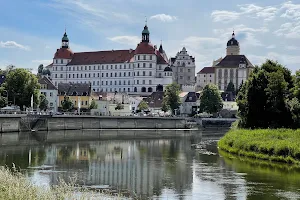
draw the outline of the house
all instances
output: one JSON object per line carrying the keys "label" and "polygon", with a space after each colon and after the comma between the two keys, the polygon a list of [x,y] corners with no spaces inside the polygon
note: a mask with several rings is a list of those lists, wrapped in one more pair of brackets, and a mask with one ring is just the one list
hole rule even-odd
{"label": "house", "polygon": [[58,106],[57,97],[58,99],[58,88],[54,86],[50,79],[45,76],[38,80],[38,82],[41,86],[40,91],[41,94],[45,95],[46,98],[48,102],[48,108],[50,111],[57,112]]}
{"label": "house", "polygon": [[89,107],[92,100],[91,93],[91,85],[87,83],[59,83],[58,86],[58,97],[59,105],[58,103],[59,110],[62,110],[62,103],[64,100],[65,96],[71,100],[74,106],[74,109],[79,109],[84,112],[85,111],[89,110]]}
{"label": "house", "polygon": [[182,104],[180,106],[180,114],[183,116],[188,116],[193,115],[198,113],[200,106],[200,93],[192,92],[188,92],[182,99]]}
{"label": "house", "polygon": [[202,90],[206,85],[211,84],[215,84],[215,67],[205,67],[197,73],[197,84],[196,82],[197,88]]}
{"label": "house", "polygon": [[149,107],[149,111],[152,113],[160,113],[162,112],[161,108],[162,108],[163,99],[164,95],[164,92],[153,92],[152,94],[145,98],[144,99],[145,103],[146,101]]}

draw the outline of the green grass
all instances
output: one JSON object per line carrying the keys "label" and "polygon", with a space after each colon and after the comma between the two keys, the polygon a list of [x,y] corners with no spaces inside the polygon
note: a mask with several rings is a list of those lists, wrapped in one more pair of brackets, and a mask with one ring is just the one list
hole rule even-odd
{"label": "green grass", "polygon": [[23,174],[19,172],[14,168],[11,170],[5,167],[0,167],[0,200],[46,200],[52,200],[81,199],[107,199],[111,198],[116,199],[124,199],[121,194],[111,194],[108,192],[95,192],[85,189],[78,189],[75,184],[68,184],[60,180],[60,184],[51,188],[47,188],[34,185],[28,181],[28,180]]}
{"label": "green grass", "polygon": [[296,130],[286,129],[258,129],[254,130],[236,129],[232,129],[218,142],[218,146],[221,150],[241,156],[251,157],[252,158],[287,163],[300,164],[300,129]]}

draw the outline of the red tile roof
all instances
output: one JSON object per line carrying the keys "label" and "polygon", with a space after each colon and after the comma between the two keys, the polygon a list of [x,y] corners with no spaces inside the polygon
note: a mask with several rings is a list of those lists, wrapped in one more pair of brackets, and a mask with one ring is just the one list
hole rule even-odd
{"label": "red tile roof", "polygon": [[72,59],[74,53],[70,50],[72,49],[66,48],[59,48],[61,49],[57,49],[57,51],[54,56],[54,59]]}
{"label": "red tile roof", "polygon": [[137,46],[137,48],[135,50],[135,54],[155,54],[155,49],[151,43],[144,42],[140,42]]}
{"label": "red tile roof", "polygon": [[134,50],[113,50],[109,51],[105,51],[87,52],[83,52],[75,53],[72,60],[71,61],[68,65],[79,65],[98,64],[102,64],[119,63],[130,62],[130,61],[134,54]]}
{"label": "red tile roof", "polygon": [[203,73],[201,74],[214,73],[215,72],[215,68],[213,67],[205,67],[196,74],[198,74]]}

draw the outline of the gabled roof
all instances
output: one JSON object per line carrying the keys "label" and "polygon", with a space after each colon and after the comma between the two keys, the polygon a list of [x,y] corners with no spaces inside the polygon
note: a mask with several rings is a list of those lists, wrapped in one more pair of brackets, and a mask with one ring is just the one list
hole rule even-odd
{"label": "gabled roof", "polygon": [[53,83],[52,83],[50,79],[45,76],[41,78],[38,80],[39,85],[40,84],[47,85],[47,89],[50,90],[57,90],[57,86],[56,88]]}
{"label": "gabled roof", "polygon": [[144,97],[144,101],[148,102],[147,103],[150,108],[157,108],[162,107],[163,98],[164,96],[164,92],[153,92],[152,94],[145,98]]}
{"label": "gabled roof", "polygon": [[71,96],[90,96],[91,92],[91,85],[88,83],[59,83],[58,86],[58,94],[61,95],[66,94],[64,95]]}
{"label": "gabled roof", "polygon": [[224,68],[229,67],[227,68],[235,67],[239,67],[239,64],[246,64],[247,69],[248,68],[253,67],[253,66],[250,61],[249,61],[245,55],[228,55],[220,61],[216,66],[217,67],[226,67]]}
{"label": "gabled roof", "polygon": [[205,67],[196,74],[204,74],[211,73],[215,73],[215,68],[213,67]]}
{"label": "gabled roof", "polygon": [[113,50],[109,51],[105,51],[85,52],[74,53],[73,58],[68,64],[69,65],[84,65],[103,64],[109,64],[120,63],[129,62],[131,58],[132,58],[134,54],[134,50]]}
{"label": "gabled roof", "polygon": [[199,99],[200,95],[199,93],[193,92],[189,92],[186,97],[185,103],[186,102],[195,102]]}

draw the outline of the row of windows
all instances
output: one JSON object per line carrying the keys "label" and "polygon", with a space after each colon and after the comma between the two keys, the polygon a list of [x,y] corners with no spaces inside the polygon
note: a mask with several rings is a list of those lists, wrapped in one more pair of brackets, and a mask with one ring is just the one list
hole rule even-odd
{"label": "row of windows", "polygon": [[[45,95],[46,98],[47,96],[47,92],[41,92],[41,94]],[[50,91],[49,96],[52,97],[53,95],[52,91],[51,93]]]}
{"label": "row of windows", "polygon": [[[88,105],[88,101],[81,101],[81,105]],[[77,105],[77,101],[73,101],[75,102],[71,101],[73,102],[75,107],[79,106]],[[61,101],[61,106],[63,103],[63,101]]]}
{"label": "row of windows", "polygon": [[[219,69],[218,72],[218,77],[222,77],[223,76],[222,71],[222,69]],[[230,73],[229,71],[230,74],[230,77],[234,77],[234,69],[230,69]],[[224,72],[224,77],[228,77],[228,69],[225,69]],[[236,74],[238,74],[238,69],[236,69]]]}
{"label": "row of windows", "polygon": [[[78,70],[76,71],[83,70],[100,70],[100,65],[96,66],[80,66],[74,67],[76,66],[71,67],[67,67],[66,70],[70,71],[74,70],[72,71]],[[103,70],[123,69],[127,69],[131,69],[131,65],[130,63],[127,68],[125,64],[122,68],[122,64],[121,66],[120,64],[118,69],[118,65],[112,66],[114,65],[105,65],[107,66],[102,65],[101,68]],[[136,64],[132,64],[133,67],[136,68],[151,68],[153,67],[152,63],[138,63]],[[54,71],[58,71],[59,68],[56,66],[57,67],[53,68]],[[60,71],[64,71],[64,66],[61,66],[60,69]],[[162,70],[162,66],[160,65],[158,65],[158,69],[161,70]]]}
{"label": "row of windows", "polygon": [[123,92],[153,92],[153,88],[151,87],[145,88],[147,87],[142,87],[141,90],[139,90],[135,87],[133,90],[130,88],[108,88],[100,89],[102,88],[93,89],[94,93],[95,91],[100,92],[100,91],[107,92],[116,92],[114,91]]}
{"label": "row of windows", "polygon": [[[187,80],[191,80],[191,77],[189,76],[188,75]],[[178,77],[180,78],[181,81],[183,78],[183,76]]]}
{"label": "row of windows", "polygon": [[[136,60],[141,60],[142,57],[144,59],[142,60],[147,60],[147,57],[149,56],[143,55],[144,56],[137,55],[136,58]],[[149,60],[153,60],[151,59],[153,58],[151,54],[149,57]]]}
{"label": "row of windows", "polygon": [[[184,72],[183,68],[181,68],[179,69],[180,73],[183,73]],[[191,69],[186,69],[188,70],[186,71],[190,73],[191,71]]]}
{"label": "row of windows", "polygon": [[[91,83],[93,86],[100,85],[101,82],[101,85],[131,85],[132,82],[130,80],[126,81],[124,79],[123,83],[120,79],[119,81],[92,81],[93,82],[87,81],[77,81],[77,83]],[[147,80],[149,81],[143,80],[135,80],[134,79],[133,84],[147,84],[151,85],[152,84],[152,80]],[[57,82],[55,82],[56,87],[57,86]]]}
{"label": "row of windows", "polygon": [[[130,77],[133,73],[133,76],[152,76],[152,72],[151,71],[147,74],[146,70],[140,73],[139,71],[137,72],[132,72],[134,73],[129,72],[125,73],[127,72],[121,73],[123,72],[119,72],[119,75],[117,72],[113,73],[101,73],[101,77]],[[94,74],[88,73],[90,74],[68,74],[68,78],[83,78],[100,77],[100,73],[92,73]],[[64,78],[64,74],[60,74],[60,76],[59,78]],[[54,77],[58,79],[58,74],[54,74]],[[161,73],[159,73],[158,75],[160,78],[161,74]],[[168,77],[170,74],[171,73],[167,73]]]}

